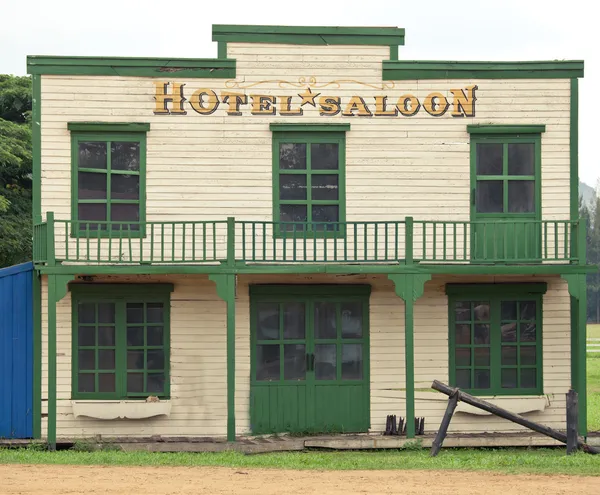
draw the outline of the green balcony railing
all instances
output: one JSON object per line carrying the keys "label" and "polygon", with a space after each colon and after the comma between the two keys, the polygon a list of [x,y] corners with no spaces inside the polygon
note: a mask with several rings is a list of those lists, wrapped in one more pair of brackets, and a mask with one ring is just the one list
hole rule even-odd
{"label": "green balcony railing", "polygon": [[319,263],[366,264],[461,263],[583,263],[585,257],[579,254],[579,246],[583,246],[585,233],[582,222],[560,221],[512,220],[461,222],[415,220],[408,216],[403,221],[319,223],[251,221],[230,219],[214,221],[166,222],[111,222],[56,220],[50,211],[44,223],[34,225],[34,262],[52,265],[57,263],[134,264],[255,264]]}

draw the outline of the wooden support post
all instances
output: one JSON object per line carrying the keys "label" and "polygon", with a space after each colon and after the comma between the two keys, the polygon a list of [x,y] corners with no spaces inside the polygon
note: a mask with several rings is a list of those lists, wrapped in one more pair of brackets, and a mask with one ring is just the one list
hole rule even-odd
{"label": "wooden support post", "polygon": [[578,393],[574,390],[570,389],[567,395],[567,409],[566,413],[567,427],[567,453],[568,455],[576,452],[578,447]]}
{"label": "wooden support post", "polygon": [[446,436],[449,425],[458,402],[458,392],[449,397],[447,408],[435,438],[432,444],[430,455],[435,456],[438,454],[442,447],[443,442]]}
{"label": "wooden support post", "polygon": [[[514,413],[471,395],[456,388],[450,387],[436,380],[432,384],[433,389],[450,396],[454,394],[458,394],[458,400],[518,424],[537,432],[550,437],[562,443],[567,443],[567,435],[563,433],[543,425],[534,422]],[[578,446],[588,453],[599,454],[600,450],[585,443],[583,439],[579,436],[578,441]]]}

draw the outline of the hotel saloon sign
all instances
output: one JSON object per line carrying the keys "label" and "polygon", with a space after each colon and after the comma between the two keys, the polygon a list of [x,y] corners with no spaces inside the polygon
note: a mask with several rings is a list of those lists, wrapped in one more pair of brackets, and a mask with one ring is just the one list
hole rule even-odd
{"label": "hotel saloon sign", "polygon": [[[330,117],[338,115],[364,117],[412,117],[422,110],[433,117],[439,117],[450,111],[452,117],[471,117],[475,116],[476,85],[450,90],[451,98],[439,92],[431,92],[422,100],[409,93],[403,94],[397,98],[386,95],[385,91],[394,88],[394,82],[385,82],[380,85],[371,84],[353,80],[338,80],[319,84],[314,77],[298,79],[298,83],[280,80],[262,81],[246,84],[231,80],[226,82],[224,90],[201,88],[189,91],[185,83],[169,82],[155,82],[155,102],[154,115],[184,115],[188,113],[188,109],[201,115],[212,115],[219,109],[224,109],[228,116],[254,115],[265,116],[298,116],[303,114],[303,108],[308,105],[318,109],[321,116]],[[366,96],[358,94],[347,97],[338,96],[331,89],[341,88],[341,83],[353,83],[381,91],[381,94]],[[274,85],[281,89],[290,89],[290,93],[284,96],[267,94],[256,91],[257,87],[264,84]]]}

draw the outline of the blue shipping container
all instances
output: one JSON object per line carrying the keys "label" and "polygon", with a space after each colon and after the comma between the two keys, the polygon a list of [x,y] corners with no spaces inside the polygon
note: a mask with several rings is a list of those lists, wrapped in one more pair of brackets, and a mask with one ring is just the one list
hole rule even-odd
{"label": "blue shipping container", "polygon": [[33,280],[33,263],[26,263],[0,270],[0,438],[31,438],[33,434]]}

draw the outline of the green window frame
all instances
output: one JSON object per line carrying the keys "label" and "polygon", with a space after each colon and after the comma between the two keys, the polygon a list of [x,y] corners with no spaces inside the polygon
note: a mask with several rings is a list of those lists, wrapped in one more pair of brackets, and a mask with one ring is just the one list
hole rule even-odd
{"label": "green window frame", "polygon": [[474,395],[543,395],[543,356],[542,313],[543,295],[546,290],[546,283],[525,283],[521,284],[448,284],[446,288],[449,312],[449,379],[451,386],[456,386]]}
{"label": "green window frame", "polygon": [[72,300],[72,399],[138,399],[143,400],[152,395],[167,400],[170,396],[170,293],[174,290],[171,284],[76,284],[71,286]]}
{"label": "green window frame", "polygon": [[[472,212],[475,218],[520,219],[530,219],[539,220],[541,216],[541,135],[545,130],[545,126],[535,126],[470,125],[466,127],[470,135],[470,149],[472,196]],[[484,198],[484,185],[492,185],[501,185],[502,207],[496,211],[480,211],[479,200]],[[523,189],[527,182],[533,182],[531,189],[532,198],[531,205],[527,205],[524,211],[516,211],[518,206],[517,200],[526,197],[529,192]],[[523,159],[528,151],[532,155],[530,160]],[[487,151],[486,159],[483,155]]]}
{"label": "green window frame", "polygon": [[[273,216],[275,224],[274,233],[275,237],[291,237],[298,236],[309,237],[340,236],[344,235],[343,225],[346,215],[346,195],[345,178],[346,156],[345,146],[347,125],[329,126],[329,127],[314,125],[304,127],[296,124],[272,124],[273,134]],[[296,168],[282,166],[283,151],[291,147],[300,150],[300,165]],[[337,168],[329,168],[325,165],[316,166],[316,153],[330,153],[337,148]],[[295,208],[305,220],[287,220],[284,211],[292,212]],[[318,215],[332,215],[337,208],[337,220],[319,219]],[[337,189],[337,197],[334,199],[332,192]],[[304,196],[293,198],[289,195]],[[329,208],[329,213],[325,213],[325,208]],[[304,207],[305,215],[300,213]],[[288,197],[283,193],[288,190]],[[337,188],[333,185],[337,180]]]}
{"label": "green window frame", "polygon": [[[71,236],[102,237],[145,237],[146,201],[146,155],[147,151],[146,134],[150,124],[128,123],[71,123],[67,126],[71,132],[71,162],[72,168],[71,217],[75,224]],[[92,159],[95,152],[96,160]]]}

